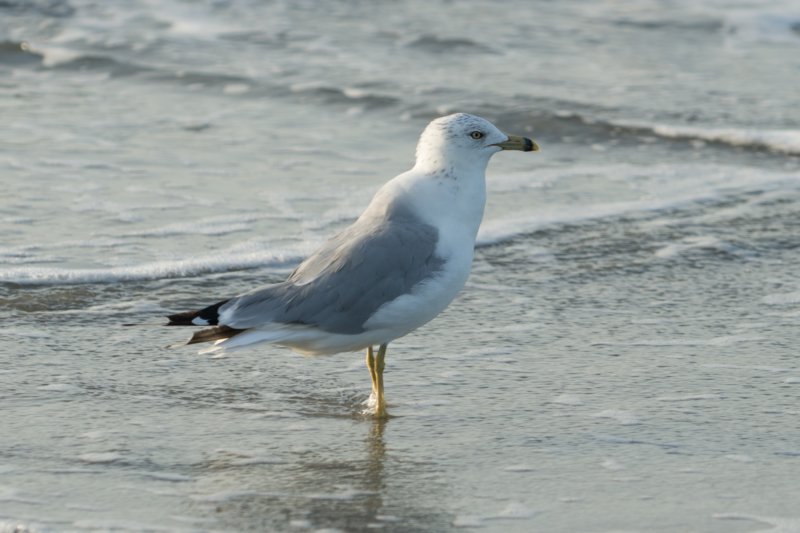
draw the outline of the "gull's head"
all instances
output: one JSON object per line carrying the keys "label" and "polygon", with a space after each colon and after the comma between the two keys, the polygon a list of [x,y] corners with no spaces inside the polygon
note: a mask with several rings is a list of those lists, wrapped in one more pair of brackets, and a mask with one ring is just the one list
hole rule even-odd
{"label": "gull's head", "polygon": [[417,146],[416,155],[416,166],[432,170],[453,171],[458,168],[477,168],[484,171],[490,157],[499,151],[506,150],[537,151],[539,146],[529,138],[505,134],[490,122],[480,117],[463,113],[458,113],[434,119],[422,133]]}

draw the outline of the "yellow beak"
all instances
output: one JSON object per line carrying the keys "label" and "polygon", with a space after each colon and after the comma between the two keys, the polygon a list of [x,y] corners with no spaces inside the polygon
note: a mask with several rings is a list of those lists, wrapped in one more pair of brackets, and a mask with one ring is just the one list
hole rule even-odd
{"label": "yellow beak", "polygon": [[539,146],[532,140],[526,137],[513,135],[509,135],[507,141],[494,144],[504,150],[518,150],[527,152],[534,151],[539,151]]}

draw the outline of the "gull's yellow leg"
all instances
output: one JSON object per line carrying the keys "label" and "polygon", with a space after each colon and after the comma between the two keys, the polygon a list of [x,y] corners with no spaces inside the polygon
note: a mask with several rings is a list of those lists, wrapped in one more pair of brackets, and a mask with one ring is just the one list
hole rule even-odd
{"label": "gull's yellow leg", "polygon": [[388,344],[381,344],[375,359],[375,366],[377,386],[377,403],[375,411],[375,416],[379,418],[385,418],[387,416],[384,392],[383,373],[385,366],[385,357]]}
{"label": "gull's yellow leg", "polygon": [[377,377],[376,370],[376,363],[373,352],[373,346],[368,346],[366,353],[366,363],[371,377],[373,394],[377,397],[378,391]]}

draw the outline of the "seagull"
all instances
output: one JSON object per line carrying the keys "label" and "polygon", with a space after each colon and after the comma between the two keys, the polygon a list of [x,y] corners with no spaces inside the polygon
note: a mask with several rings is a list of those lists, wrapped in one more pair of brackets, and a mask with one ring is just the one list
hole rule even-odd
{"label": "seagull", "polygon": [[373,385],[369,402],[378,418],[387,417],[383,378],[388,344],[431,321],[446,308],[464,286],[470,273],[476,238],[484,211],[486,195],[485,173],[490,157],[503,150],[538,151],[538,145],[529,138],[505,134],[484,118],[461,112],[433,120],[423,131],[417,144],[415,166],[382,185],[360,217],[350,226],[336,234],[296,268],[285,281],[261,287],[198,310],[170,315],[168,326],[207,326],[193,335],[186,344],[214,342],[212,346],[200,353],[216,353],[262,342],[288,347],[301,354],[316,355],[366,350],[366,362]]}

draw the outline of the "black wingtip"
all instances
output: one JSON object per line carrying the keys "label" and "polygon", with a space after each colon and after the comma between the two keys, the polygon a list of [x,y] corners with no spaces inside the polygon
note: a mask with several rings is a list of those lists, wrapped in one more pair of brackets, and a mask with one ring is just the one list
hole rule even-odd
{"label": "black wingtip", "polygon": [[[218,324],[219,315],[218,311],[220,307],[230,300],[224,300],[200,310],[182,312],[167,316],[168,320],[167,326],[199,326],[211,325],[213,326]],[[205,323],[198,324],[194,321],[198,318],[202,319]]]}
{"label": "black wingtip", "polygon": [[199,315],[200,311],[188,311],[167,316],[169,322],[165,325],[170,326],[188,326],[195,325],[192,321]]}

